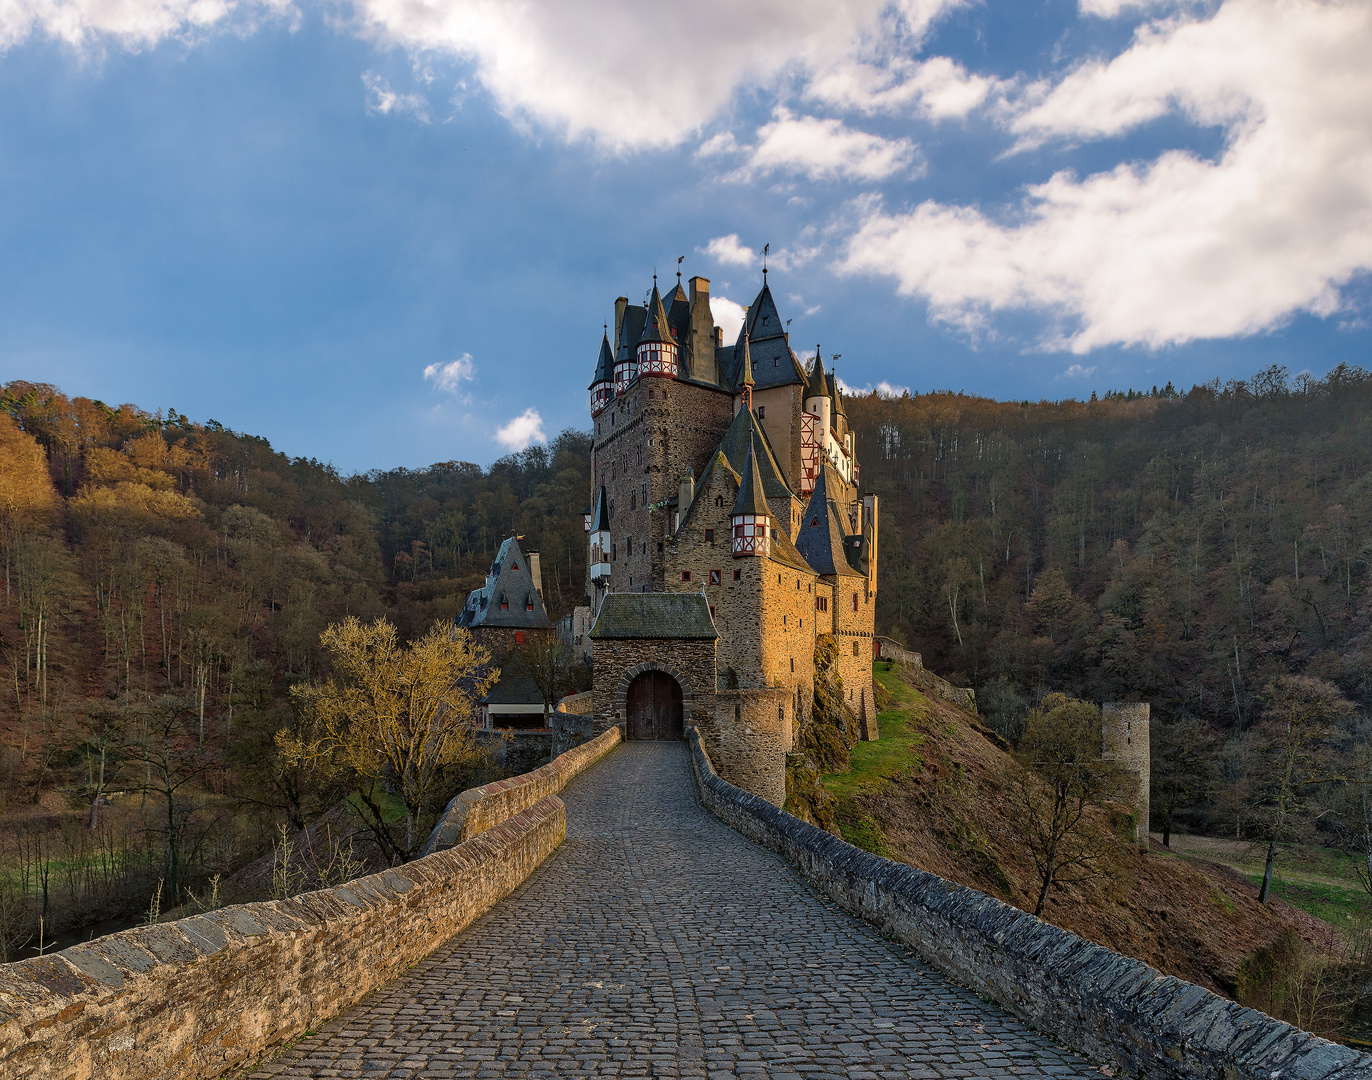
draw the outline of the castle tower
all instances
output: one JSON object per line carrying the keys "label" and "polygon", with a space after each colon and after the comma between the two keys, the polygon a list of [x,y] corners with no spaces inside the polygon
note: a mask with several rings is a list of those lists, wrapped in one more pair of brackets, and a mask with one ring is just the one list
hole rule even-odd
{"label": "castle tower", "polygon": [[614,396],[614,359],[607,332],[603,338],[592,382],[589,387],[591,395],[591,414],[593,418],[599,415]]}
{"label": "castle tower", "polygon": [[1149,845],[1150,785],[1151,762],[1150,745],[1150,705],[1146,703],[1112,702],[1102,705],[1102,758],[1119,764],[1132,781],[1132,802],[1135,812],[1135,840],[1140,850],[1147,852]]}
{"label": "castle tower", "polygon": [[770,552],[770,533],[771,517],[769,508],[763,494],[763,485],[753,447],[750,443],[739,492],[731,512],[732,557],[765,556]]}

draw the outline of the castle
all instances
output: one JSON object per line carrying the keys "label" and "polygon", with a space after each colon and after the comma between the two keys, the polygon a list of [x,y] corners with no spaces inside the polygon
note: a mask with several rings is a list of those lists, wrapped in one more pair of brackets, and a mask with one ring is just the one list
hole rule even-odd
{"label": "castle", "polygon": [[819,348],[808,372],[794,353],[764,272],[763,283],[734,342],[726,345],[710,311],[709,280],[699,276],[661,296],[656,281],[643,306],[616,299],[612,339],[607,326],[589,388],[593,429],[590,502],[584,521],[589,547],[587,591],[591,609],[578,616],[589,629],[593,663],[591,734],[622,724],[627,738],[679,738],[685,724],[697,725],[722,776],[780,806],[785,796],[784,759],[813,704],[816,638],[833,635],[845,702],[865,739],[878,736],[871,673],[878,550],[878,499],[860,493],[860,468],[837,380],[825,371]]}

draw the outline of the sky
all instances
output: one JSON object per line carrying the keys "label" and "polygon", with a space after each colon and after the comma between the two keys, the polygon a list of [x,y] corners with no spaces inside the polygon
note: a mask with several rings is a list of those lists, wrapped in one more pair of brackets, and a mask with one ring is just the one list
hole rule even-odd
{"label": "sky", "polygon": [[212,420],[350,473],[460,459],[482,463],[589,423],[587,386],[615,296],[640,302],[653,281],[704,275],[728,340],[761,282],[760,249],[769,244],[769,281],[800,355],[820,347],[847,387],[893,393],[951,389],[1003,399],[1088,397],[1092,392],[1243,378],[1274,363],[1318,375],[1341,361],[1372,367],[1372,4],[1351,0],[696,0],[670,5],[599,0],[0,0],[0,380],[49,381],[69,393]]}

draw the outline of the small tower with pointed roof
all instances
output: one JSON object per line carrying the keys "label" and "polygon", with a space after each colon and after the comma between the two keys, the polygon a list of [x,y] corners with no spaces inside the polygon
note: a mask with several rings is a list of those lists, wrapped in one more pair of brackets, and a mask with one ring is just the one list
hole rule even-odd
{"label": "small tower with pointed roof", "polygon": [[766,556],[770,551],[771,514],[765,497],[754,444],[750,443],[741,478],[742,482],[731,512],[732,556],[736,558],[751,556]]}
{"label": "small tower with pointed roof", "polygon": [[591,414],[593,418],[599,415],[614,396],[614,359],[607,328],[600,349],[592,382],[589,387],[591,395]]}
{"label": "small tower with pointed roof", "polygon": [[678,371],[679,349],[672,332],[655,279],[642,334],[636,346],[636,364],[638,377],[659,377],[676,378]]}

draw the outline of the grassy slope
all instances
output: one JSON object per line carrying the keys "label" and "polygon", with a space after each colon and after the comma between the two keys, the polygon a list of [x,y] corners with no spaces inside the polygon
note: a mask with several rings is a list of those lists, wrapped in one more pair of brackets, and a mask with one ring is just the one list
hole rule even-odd
{"label": "grassy slope", "polygon": [[[858,845],[989,893],[1025,910],[1032,910],[1036,892],[1034,871],[1015,832],[1008,780],[1014,766],[1003,743],[964,712],[921,693],[880,662],[875,675],[896,700],[879,718],[882,739],[855,747],[849,772],[823,777],[824,786],[839,800],[838,818],[846,839]],[[1327,925],[1277,899],[1264,908],[1256,903],[1256,891],[1241,872],[1213,862],[1164,854],[1158,846],[1147,855],[1126,848],[1109,874],[1054,890],[1044,916],[1051,922],[1170,973],[1232,996],[1239,961],[1292,928],[1311,943],[1328,944],[1332,932]]]}

